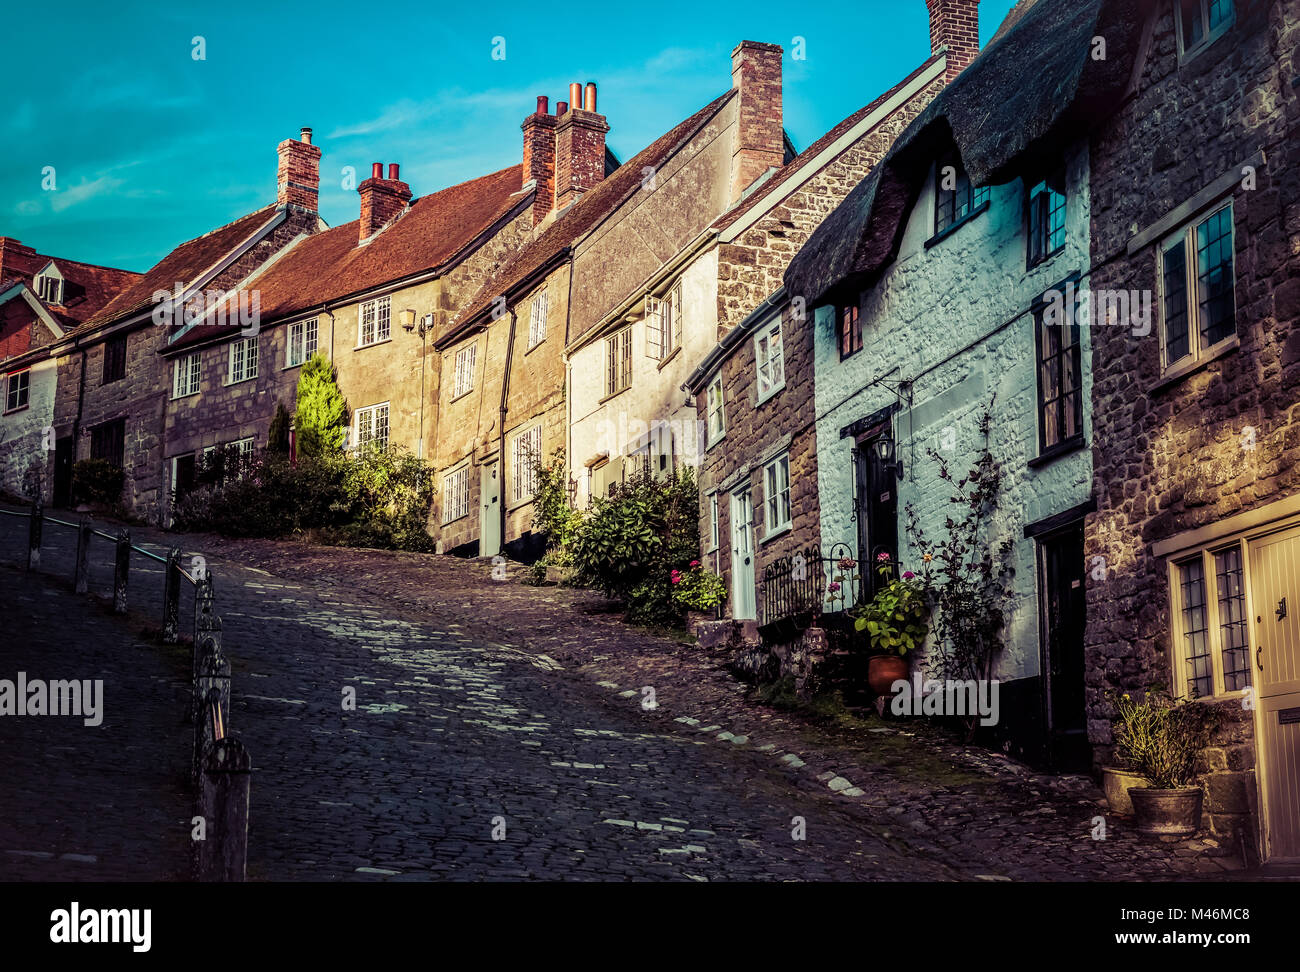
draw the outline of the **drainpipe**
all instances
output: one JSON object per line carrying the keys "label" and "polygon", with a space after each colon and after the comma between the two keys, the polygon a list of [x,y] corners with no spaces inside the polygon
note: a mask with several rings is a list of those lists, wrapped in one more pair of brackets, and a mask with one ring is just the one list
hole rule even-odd
{"label": "drainpipe", "polygon": [[500,505],[500,551],[503,555],[506,542],[507,505],[505,468],[507,401],[516,331],[516,310],[512,307],[510,314],[510,324],[507,349],[504,368],[499,414],[499,461],[498,468],[501,478],[498,488],[501,496]]}

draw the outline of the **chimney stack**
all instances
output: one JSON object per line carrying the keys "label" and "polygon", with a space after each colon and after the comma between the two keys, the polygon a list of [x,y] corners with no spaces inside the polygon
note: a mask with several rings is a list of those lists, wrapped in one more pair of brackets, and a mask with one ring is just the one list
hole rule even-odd
{"label": "chimney stack", "polygon": [[980,0],[926,0],[930,21],[930,31],[932,54],[937,54],[942,48],[947,50],[947,62],[945,74],[945,83],[950,83],[966,67],[971,63],[979,52],[979,32],[978,7]]}
{"label": "chimney stack", "polygon": [[738,126],[732,162],[731,202],[738,201],[746,188],[771,167],[780,167],[784,162],[784,142],[782,96],[782,50],[781,46],[743,40],[732,52],[732,87],[738,90]]}
{"label": "chimney stack", "polygon": [[605,162],[605,135],[610,130],[605,118],[596,112],[596,85],[589,81],[586,86],[586,101],[581,83],[574,82],[570,85],[569,104],[561,103],[559,108],[566,109],[556,120],[555,169],[555,209],[562,209],[596,186],[604,178]]}
{"label": "chimney stack", "polygon": [[405,209],[412,196],[409,186],[398,179],[399,169],[398,164],[389,164],[389,179],[383,179],[383,163],[375,162],[372,166],[372,176],[357,187],[361,198],[359,240],[363,242],[387,225]]}
{"label": "chimney stack", "polygon": [[318,212],[320,148],[312,144],[312,129],[302,127],[299,140],[287,139],[278,145],[277,192],[277,204],[298,206],[312,213]]}
{"label": "chimney stack", "polygon": [[0,280],[15,278],[23,279],[30,285],[33,281],[35,272],[42,267],[45,261],[33,248],[25,245],[15,238],[0,236]]}
{"label": "chimney stack", "polygon": [[553,208],[555,189],[556,117],[549,114],[549,99],[545,96],[538,96],[536,112],[526,117],[521,126],[523,133],[523,183],[535,182],[536,188],[534,199],[532,225],[540,224]]}

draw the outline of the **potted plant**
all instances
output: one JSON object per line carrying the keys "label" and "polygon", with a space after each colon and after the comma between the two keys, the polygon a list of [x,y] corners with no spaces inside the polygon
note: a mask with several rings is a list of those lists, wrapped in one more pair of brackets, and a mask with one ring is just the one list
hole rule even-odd
{"label": "potted plant", "polygon": [[1118,714],[1114,726],[1117,754],[1122,761],[1140,773],[1145,784],[1127,787],[1140,834],[1184,836],[1195,833],[1200,823],[1204,792],[1194,778],[1197,756],[1208,741],[1212,725],[1211,713],[1203,706],[1185,701],[1173,701],[1161,691],[1150,691],[1140,703],[1126,693],[1116,700]]}
{"label": "potted plant", "polygon": [[871,600],[857,609],[854,625],[857,631],[866,633],[873,653],[868,662],[868,685],[878,695],[887,695],[895,681],[908,678],[907,654],[922,644],[928,632],[929,607],[921,584],[910,571],[904,572],[901,578],[894,577],[889,555],[881,552],[877,558],[877,570],[883,582]]}
{"label": "potted plant", "polygon": [[726,584],[721,577],[703,568],[698,560],[692,560],[687,570],[672,569],[670,577],[672,588],[672,599],[675,606],[686,613],[690,630],[695,631],[701,622],[709,620],[715,609],[727,600]]}

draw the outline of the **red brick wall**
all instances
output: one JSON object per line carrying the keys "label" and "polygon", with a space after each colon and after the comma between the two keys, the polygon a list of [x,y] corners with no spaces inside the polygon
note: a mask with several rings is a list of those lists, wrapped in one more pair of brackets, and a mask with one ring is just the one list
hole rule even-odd
{"label": "red brick wall", "polygon": [[930,16],[931,51],[936,52],[942,47],[948,47],[946,80],[951,82],[975,57],[980,52],[978,10],[980,0],[926,0]]}
{"label": "red brick wall", "polygon": [[563,208],[599,183],[604,178],[605,150],[605,137],[609,127],[602,115],[572,107],[557,123],[555,155],[555,204],[557,209]]}
{"label": "red brick wall", "polygon": [[770,167],[783,165],[784,147],[782,89],[782,47],[745,40],[732,51],[732,71],[733,85],[739,92],[737,133],[732,166],[731,201],[739,200],[743,190]]}

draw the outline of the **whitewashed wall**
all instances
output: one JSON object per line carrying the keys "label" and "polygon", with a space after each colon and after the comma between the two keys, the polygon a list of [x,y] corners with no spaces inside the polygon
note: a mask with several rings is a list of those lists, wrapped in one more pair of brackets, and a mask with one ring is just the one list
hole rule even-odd
{"label": "whitewashed wall", "polygon": [[[833,308],[817,309],[815,367],[819,485],[823,547],[842,540],[854,548],[852,438],[841,438],[842,427],[896,401],[898,380],[914,379],[910,410],[905,398],[895,421],[895,434],[906,475],[899,489],[899,546],[904,569],[915,567],[916,557],[908,552],[906,505],[914,504],[929,540],[944,534],[944,520],[952,511],[952,487],[938,478],[936,464],[926,456],[927,445],[943,452],[958,476],[972,465],[979,446],[978,419],[996,391],[991,437],[993,455],[1002,462],[1004,491],[998,516],[987,536],[1015,542],[1012,612],[998,676],[1005,679],[1037,675],[1040,665],[1035,541],[1023,538],[1023,526],[1087,501],[1091,487],[1091,453],[1087,447],[1034,470],[1026,463],[1038,454],[1035,324],[1028,310],[1037,297],[1075,272],[1087,273],[1089,249],[1088,150],[1081,144],[1067,158],[1067,243],[1062,253],[1026,272],[1024,186],[1020,181],[992,188],[990,209],[927,250],[924,243],[934,235],[933,178],[910,215],[898,258],[863,301],[863,350],[840,362]],[[1084,442],[1091,443],[1091,396],[1090,334],[1082,327]],[[1010,326],[964,350],[1014,317]]]}
{"label": "whitewashed wall", "polygon": [[[24,478],[34,461],[44,467],[44,498],[49,501],[52,494],[52,454],[47,453],[43,430],[53,425],[54,406],[57,365],[54,359],[47,358],[34,363],[30,370],[29,403],[27,408],[0,417],[0,485],[6,491],[17,496],[26,496]],[[4,383],[0,380],[0,393]]]}

